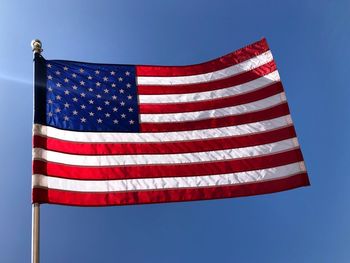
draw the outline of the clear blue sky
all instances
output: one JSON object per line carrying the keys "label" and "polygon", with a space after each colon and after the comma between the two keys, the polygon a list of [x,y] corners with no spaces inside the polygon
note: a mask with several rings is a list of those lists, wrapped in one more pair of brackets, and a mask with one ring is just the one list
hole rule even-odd
{"label": "clear blue sky", "polygon": [[112,63],[180,65],[202,62],[230,52],[265,36],[272,50],[282,78],[311,181],[311,187],[261,196],[209,201],[102,208],[86,208],[43,205],[41,211],[41,262],[153,262],[202,262],[350,262],[350,175],[348,167],[350,159],[350,90],[348,82],[349,71],[350,1],[229,1],[164,1],[39,1],[0,0],[0,139],[0,262],[29,262],[31,230],[31,139],[32,117],[32,54],[29,42],[36,37],[42,40],[45,58]]}

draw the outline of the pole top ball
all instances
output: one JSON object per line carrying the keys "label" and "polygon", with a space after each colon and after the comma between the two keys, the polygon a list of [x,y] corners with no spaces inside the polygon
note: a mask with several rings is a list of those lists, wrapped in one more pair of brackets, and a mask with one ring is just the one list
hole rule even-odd
{"label": "pole top ball", "polygon": [[35,53],[39,53],[39,54],[43,51],[42,46],[42,44],[40,40],[36,39],[34,40],[32,40],[31,43],[32,51]]}

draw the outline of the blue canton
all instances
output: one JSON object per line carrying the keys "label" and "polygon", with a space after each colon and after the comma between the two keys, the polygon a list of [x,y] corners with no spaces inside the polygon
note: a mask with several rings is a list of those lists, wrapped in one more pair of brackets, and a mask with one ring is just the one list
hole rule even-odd
{"label": "blue canton", "polygon": [[54,60],[52,61],[46,61],[47,76],[46,95],[46,121],[47,125],[64,129],[80,131],[96,131],[139,132],[139,115],[136,82],[136,71],[135,66],[123,65],[114,65],[94,64]]}

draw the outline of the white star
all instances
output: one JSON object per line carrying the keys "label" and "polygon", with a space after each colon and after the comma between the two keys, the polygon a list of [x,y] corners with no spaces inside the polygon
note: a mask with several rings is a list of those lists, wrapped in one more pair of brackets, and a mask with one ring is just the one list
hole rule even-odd
{"label": "white star", "polygon": [[49,104],[52,104],[53,102],[50,98],[48,101]]}
{"label": "white star", "polygon": [[75,84],[72,88],[75,90],[79,89],[78,88]]}
{"label": "white star", "polygon": [[87,89],[91,92],[93,92],[93,89],[91,88]]}
{"label": "white star", "polygon": [[129,84],[128,82],[126,85],[127,88],[130,88],[131,86],[130,82]]}
{"label": "white star", "polygon": [[65,105],[64,103],[65,108],[69,108],[70,105],[66,102]]}
{"label": "white star", "polygon": [[102,123],[102,119],[98,118],[100,119],[97,119],[98,124],[99,123]]}
{"label": "white star", "polygon": [[92,99],[90,100],[89,101],[90,104],[94,104],[94,102]]}
{"label": "white star", "polygon": [[89,75],[88,78],[90,80],[93,78]]}
{"label": "white star", "polygon": [[90,116],[94,116],[94,113],[92,112],[89,113]]}
{"label": "white star", "polygon": [[99,82],[97,82],[96,85],[98,87],[102,84]]}
{"label": "white star", "polygon": [[68,80],[70,79],[66,78],[65,77],[64,82],[68,83],[70,81]]}
{"label": "white star", "polygon": [[51,93],[53,91],[52,87],[49,87],[48,89]]}
{"label": "white star", "polygon": [[126,103],[122,101],[120,104],[122,106],[126,105],[124,104]]}
{"label": "white star", "polygon": [[84,118],[81,118],[81,122],[84,123],[86,122],[86,118],[82,117]]}
{"label": "white star", "polygon": [[109,105],[111,103],[109,101],[105,101],[105,105]]}
{"label": "white star", "polygon": [[75,109],[73,112],[73,115],[77,115],[78,113]]}
{"label": "white star", "polygon": [[135,121],[131,120],[129,121],[130,125],[134,124],[134,122]]}
{"label": "white star", "polygon": [[56,98],[57,100],[61,100],[61,96],[59,95],[57,95]]}
{"label": "white star", "polygon": [[58,108],[54,111],[58,113],[62,111],[60,110],[62,109]]}
{"label": "white star", "polygon": [[85,70],[81,68],[79,69],[80,73],[83,73],[84,71]]}
{"label": "white star", "polygon": [[133,108],[130,107],[128,110],[129,112],[133,112]]}
{"label": "white star", "polygon": [[95,73],[96,74],[98,75],[100,72],[99,70],[96,70]]}
{"label": "white star", "polygon": [[82,109],[85,109],[86,107],[83,103],[81,106]]}
{"label": "white star", "polygon": [[127,116],[125,114],[121,114],[121,118],[125,118]]}
{"label": "white star", "polygon": [[126,97],[130,100],[133,98],[131,97],[133,96],[129,95]]}
{"label": "white star", "polygon": [[52,114],[54,113],[50,112],[49,111],[48,116],[52,117],[54,115]]}
{"label": "white star", "polygon": [[109,93],[109,90],[108,89],[104,89],[104,93]]}
{"label": "white star", "polygon": [[50,75],[48,75],[48,79],[51,80],[52,80],[53,77]]}
{"label": "white star", "polygon": [[64,116],[64,120],[67,121],[69,121],[69,117],[68,116]]}
{"label": "white star", "polygon": [[114,119],[113,122],[114,124],[118,124],[120,122],[116,119]]}
{"label": "white star", "polygon": [[80,97],[85,97],[87,95],[84,93],[79,94],[82,96]]}
{"label": "white star", "polygon": [[97,98],[101,98],[102,96],[99,94],[96,95]]}
{"label": "white star", "polygon": [[120,82],[124,80],[122,79],[124,78],[120,77],[118,79]]}
{"label": "white star", "polygon": [[123,91],[125,90],[121,89],[119,91],[121,94],[125,92]]}
{"label": "white star", "polygon": [[57,88],[58,87],[61,87],[61,84],[60,83],[56,83]]}
{"label": "white star", "polygon": [[84,86],[85,84],[85,82],[84,81],[80,81],[80,85]]}
{"label": "white star", "polygon": [[67,71],[68,69],[69,68],[65,66],[63,69],[65,70],[63,71]]}
{"label": "white star", "polygon": [[102,109],[102,107],[98,106],[97,109],[99,111],[103,110]]}
{"label": "white star", "polygon": [[108,113],[105,114],[106,117],[110,117],[110,114]]}
{"label": "white star", "polygon": [[69,95],[70,92],[67,90],[66,89],[64,93],[66,94],[64,95]]}
{"label": "white star", "polygon": [[115,85],[117,84],[113,83],[112,82],[111,87],[115,88],[117,86]]}
{"label": "white star", "polygon": [[112,97],[113,100],[116,100],[117,98],[116,94],[115,96],[114,94]]}
{"label": "white star", "polygon": [[115,72],[113,71],[110,72],[111,75],[115,75]]}
{"label": "white star", "polygon": [[108,81],[108,77],[104,77],[103,79],[104,81]]}
{"label": "white star", "polygon": [[129,76],[130,74],[129,70],[128,72],[127,70],[125,73],[126,76]]}
{"label": "white star", "polygon": [[60,75],[61,74],[60,71],[57,70],[55,73],[57,74],[55,75]]}
{"label": "white star", "polygon": [[118,110],[115,106],[113,109],[113,112],[117,112]]}
{"label": "white star", "polygon": [[47,67],[50,68],[53,66],[51,64],[47,64]]}
{"label": "white star", "polygon": [[72,75],[73,78],[76,78],[77,76],[74,72]]}
{"label": "white star", "polygon": [[78,100],[75,96],[73,99],[74,102],[77,102]]}

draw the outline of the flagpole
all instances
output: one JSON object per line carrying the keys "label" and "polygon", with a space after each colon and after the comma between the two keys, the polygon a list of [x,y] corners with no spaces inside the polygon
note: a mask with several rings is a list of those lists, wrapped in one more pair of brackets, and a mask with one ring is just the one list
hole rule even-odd
{"label": "flagpole", "polygon": [[39,263],[39,259],[40,253],[39,254],[40,242],[40,207],[39,203],[36,203],[32,204],[32,243],[31,248],[32,246],[31,257],[32,258],[31,261],[33,263]]}
{"label": "flagpole", "polygon": [[[38,203],[33,203],[32,206],[32,230],[31,251],[31,262],[34,263],[39,263],[40,255],[40,204]],[[31,43],[33,54],[34,67],[33,74],[33,89],[35,89],[36,79],[36,73],[35,75],[37,59],[35,58],[39,57],[42,51],[42,45],[40,40],[35,39]]]}

